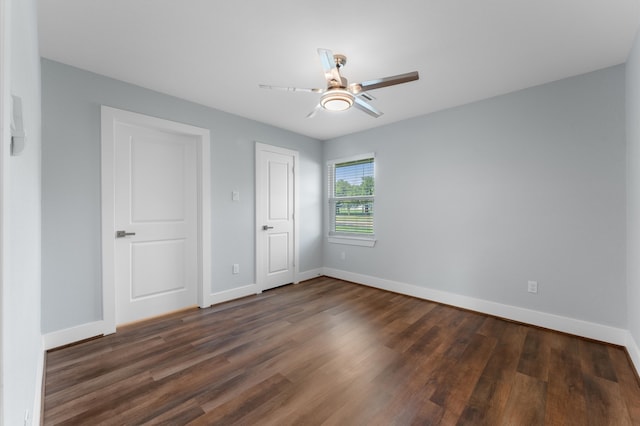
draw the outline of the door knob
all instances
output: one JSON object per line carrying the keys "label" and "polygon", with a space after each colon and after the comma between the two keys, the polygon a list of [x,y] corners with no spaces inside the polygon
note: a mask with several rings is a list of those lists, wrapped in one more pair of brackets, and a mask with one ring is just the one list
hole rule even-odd
{"label": "door knob", "polygon": [[272,229],[275,227],[271,226],[265,225],[261,228],[266,231],[267,230]]}
{"label": "door knob", "polygon": [[135,235],[135,232],[127,232],[123,230],[120,230],[116,231],[116,238],[123,238],[127,236],[131,236]]}

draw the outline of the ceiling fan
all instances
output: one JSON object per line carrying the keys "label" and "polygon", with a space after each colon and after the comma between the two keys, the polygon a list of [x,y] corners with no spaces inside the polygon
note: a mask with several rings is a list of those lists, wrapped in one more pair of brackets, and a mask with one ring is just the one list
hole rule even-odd
{"label": "ceiling fan", "polygon": [[313,117],[320,108],[332,111],[343,111],[355,107],[376,118],[384,114],[368,102],[376,99],[366,91],[419,80],[418,71],[356,83],[348,84],[347,79],[340,74],[340,69],[346,65],[347,59],[345,55],[335,54],[330,50],[319,48],[318,52],[327,82],[327,89],[313,88],[301,88],[265,85],[259,84],[259,88],[292,91],[320,93],[321,95],[319,103],[314,110],[308,114],[307,118]]}

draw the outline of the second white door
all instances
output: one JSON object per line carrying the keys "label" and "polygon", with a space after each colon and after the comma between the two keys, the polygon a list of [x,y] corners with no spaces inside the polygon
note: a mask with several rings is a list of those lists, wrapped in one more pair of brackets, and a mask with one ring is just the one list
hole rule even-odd
{"label": "second white door", "polygon": [[257,258],[257,280],[260,291],[291,283],[295,281],[295,190],[295,173],[294,169],[297,153],[293,151],[261,144],[256,144],[256,178]]}
{"label": "second white door", "polygon": [[122,324],[167,313],[197,304],[198,268],[197,239],[197,158],[195,137],[162,130],[122,123],[117,123],[114,129],[115,153],[115,226],[120,235],[115,235],[116,324]]}

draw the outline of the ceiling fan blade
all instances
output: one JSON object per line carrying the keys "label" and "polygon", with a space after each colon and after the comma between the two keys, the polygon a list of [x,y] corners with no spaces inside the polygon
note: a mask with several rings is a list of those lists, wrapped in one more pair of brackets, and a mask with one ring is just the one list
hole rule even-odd
{"label": "ceiling fan blade", "polygon": [[315,116],[317,112],[321,109],[321,105],[319,104],[317,104],[315,108],[308,114],[307,114],[306,118],[311,118]]}
{"label": "ceiling fan blade", "polygon": [[317,50],[320,57],[321,62],[325,75],[327,82],[331,82],[333,80],[339,83],[341,82],[341,77],[335,62],[334,56],[332,51],[327,49],[318,48]]}
{"label": "ceiling fan blade", "polygon": [[259,87],[263,89],[281,90],[285,91],[302,92],[323,93],[325,89],[313,88],[304,88],[288,87],[268,85],[260,84]]}
{"label": "ceiling fan blade", "polygon": [[354,104],[352,105],[356,108],[361,110],[375,118],[377,118],[384,114],[365,101],[360,97],[356,96],[354,99]]}
{"label": "ceiling fan blade", "polygon": [[362,98],[366,101],[370,101],[375,100],[377,99],[372,95],[366,92],[361,92],[356,95],[357,96]]}
{"label": "ceiling fan blade", "polygon": [[368,90],[372,90],[384,87],[405,83],[419,79],[419,75],[417,71],[413,71],[415,72],[411,72],[399,75],[393,76],[372,80],[366,81],[358,84],[362,91]]}
{"label": "ceiling fan blade", "polygon": [[372,95],[364,91],[363,88],[360,83],[356,83],[354,84],[350,84],[348,88],[349,91],[355,96],[361,97],[366,101],[371,101],[377,99]]}

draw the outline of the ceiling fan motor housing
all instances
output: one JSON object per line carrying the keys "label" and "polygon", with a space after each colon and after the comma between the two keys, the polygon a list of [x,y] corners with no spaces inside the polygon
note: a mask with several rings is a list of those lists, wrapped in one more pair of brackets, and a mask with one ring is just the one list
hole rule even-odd
{"label": "ceiling fan motor housing", "polygon": [[340,81],[339,81],[335,79],[331,79],[328,83],[328,90],[332,89],[333,88],[339,88],[346,89],[347,85],[348,85],[348,81],[345,77],[341,76],[340,77]]}

